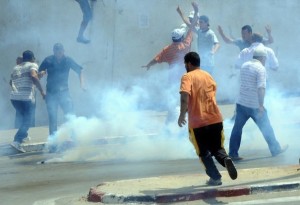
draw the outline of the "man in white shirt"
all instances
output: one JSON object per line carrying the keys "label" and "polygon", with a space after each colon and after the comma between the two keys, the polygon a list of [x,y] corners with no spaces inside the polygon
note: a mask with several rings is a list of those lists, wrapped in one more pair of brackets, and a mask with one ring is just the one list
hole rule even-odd
{"label": "man in white shirt", "polygon": [[268,53],[263,47],[259,47],[253,50],[253,59],[243,64],[240,71],[240,87],[239,96],[237,101],[236,112],[236,116],[232,132],[231,133],[229,149],[229,155],[233,161],[242,160],[238,153],[240,146],[242,134],[242,130],[249,118],[252,118],[262,133],[267,143],[272,156],[276,156],[286,150],[288,146],[286,145],[282,147],[280,145],[276,139],[274,132],[269,120],[267,112],[264,106],[264,102],[266,83],[266,70],[264,66],[267,59]]}
{"label": "man in white shirt", "polygon": [[[267,54],[266,58],[265,67],[274,71],[277,71],[279,67],[278,59],[277,58],[274,52],[271,48],[264,46],[263,41],[263,36],[257,33],[253,33],[252,36],[252,42],[253,42],[250,47],[246,48],[245,48],[241,51],[235,64],[235,68],[238,69],[240,69],[242,65],[246,62],[251,60],[253,57],[253,53],[256,48],[259,48],[265,50]],[[231,118],[232,122],[234,120],[236,115],[236,110],[234,114],[235,115]]]}
{"label": "man in white shirt", "polygon": [[217,37],[212,29],[210,29],[209,18],[205,15],[203,15],[199,17],[199,25],[200,29],[196,32],[198,36],[197,41],[199,54],[201,57],[201,68],[211,74],[213,73],[214,65],[215,65],[214,60],[214,55],[218,50],[220,46],[219,42]]}
{"label": "man in white shirt", "polygon": [[275,71],[278,70],[279,65],[277,57],[276,57],[274,52],[271,48],[264,46],[262,42],[263,40],[263,36],[257,33],[253,33],[252,36],[252,42],[253,42],[250,47],[246,48],[241,51],[235,64],[236,69],[240,69],[243,64],[244,63],[252,59],[253,57],[253,53],[256,48],[260,48],[265,50],[267,54],[266,58],[265,67]]}

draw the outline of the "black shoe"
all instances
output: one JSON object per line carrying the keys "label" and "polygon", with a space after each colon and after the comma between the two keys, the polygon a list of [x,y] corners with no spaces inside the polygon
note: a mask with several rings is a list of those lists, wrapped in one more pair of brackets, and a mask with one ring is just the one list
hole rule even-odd
{"label": "black shoe", "polygon": [[238,156],[236,157],[228,156],[230,157],[232,161],[240,161],[244,159],[244,158]]}
{"label": "black shoe", "polygon": [[77,42],[81,43],[86,44],[90,43],[90,40],[86,39],[83,37],[77,37]]}
{"label": "black shoe", "polygon": [[287,150],[289,146],[287,144],[283,146],[283,147],[280,149],[281,150],[276,153],[271,155],[274,157],[286,151]]}
{"label": "black shoe", "polygon": [[225,166],[231,179],[234,180],[236,179],[238,174],[237,175],[237,171],[235,167],[231,158],[230,157],[226,157],[224,160]]}

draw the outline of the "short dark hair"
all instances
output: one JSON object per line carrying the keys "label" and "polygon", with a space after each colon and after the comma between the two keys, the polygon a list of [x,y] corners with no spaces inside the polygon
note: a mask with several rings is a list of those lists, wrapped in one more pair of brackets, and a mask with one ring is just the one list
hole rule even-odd
{"label": "short dark hair", "polygon": [[53,50],[54,51],[64,50],[64,48],[62,44],[60,43],[56,43],[55,45],[54,43]]}
{"label": "short dark hair", "polygon": [[244,25],[242,28],[242,30],[246,30],[250,33],[252,33],[252,27],[249,25]]}
{"label": "short dark hair", "polygon": [[186,63],[190,63],[194,66],[195,66],[199,67],[200,65],[201,60],[200,59],[200,55],[199,57],[198,53],[194,52],[190,52],[186,54],[184,58],[184,62]]}
{"label": "short dark hair", "polygon": [[22,57],[23,58],[23,62],[30,62],[35,60],[34,53],[32,51],[28,50],[27,50],[23,52]]}
{"label": "short dark hair", "polygon": [[257,33],[253,33],[252,36],[252,42],[257,42],[261,43],[263,40],[263,36],[261,34]]}

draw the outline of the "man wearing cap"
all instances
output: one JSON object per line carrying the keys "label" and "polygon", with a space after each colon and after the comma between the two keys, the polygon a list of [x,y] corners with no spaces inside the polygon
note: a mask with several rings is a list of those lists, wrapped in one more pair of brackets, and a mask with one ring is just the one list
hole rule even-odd
{"label": "man wearing cap", "polygon": [[186,53],[190,51],[191,44],[192,40],[192,34],[191,30],[189,30],[185,38],[184,37],[185,30],[183,29],[178,29],[178,28],[173,30],[171,35],[173,43],[172,44],[167,46],[154,57],[147,65],[141,67],[147,68],[148,71],[154,64],[161,63],[165,62],[168,63],[170,69],[169,76],[169,80],[168,80],[170,83],[179,82],[180,78],[184,72],[184,69],[182,59]]}
{"label": "man wearing cap", "polygon": [[[179,14],[184,23],[181,24],[179,28],[182,29],[184,29],[185,33],[185,35],[187,34],[188,30],[191,26],[195,13],[194,11],[190,11],[189,14],[187,18],[183,15],[181,8],[178,6],[176,10],[178,14]],[[199,21],[198,21],[200,14],[199,16],[199,12],[198,11],[196,25],[192,29],[194,32],[199,29]],[[193,41],[190,50],[196,50],[197,48],[196,42]],[[193,37],[194,39],[194,36]]]}
{"label": "man wearing cap", "polygon": [[[256,48],[261,48],[266,50],[267,54],[265,65],[266,68],[271,69],[275,71],[278,70],[279,65],[277,57],[276,57],[274,52],[271,48],[264,46],[263,41],[263,37],[262,35],[257,33],[253,33],[251,36],[251,38],[250,42],[252,42],[250,46],[243,49],[239,54],[237,59],[235,63],[235,67],[236,69],[240,69],[243,64],[244,63],[252,59],[253,57],[253,53]],[[234,116],[230,119],[233,120],[234,120],[235,116],[235,113]]]}
{"label": "man wearing cap", "polygon": [[242,130],[245,124],[251,117],[262,133],[267,143],[272,156],[276,156],[283,152],[288,148],[286,144],[282,149],[276,138],[274,132],[269,120],[267,112],[264,106],[264,101],[266,85],[266,70],[264,66],[265,64],[268,53],[264,48],[258,46],[253,52],[253,59],[243,64],[240,71],[240,88],[236,106],[236,116],[232,132],[231,133],[229,149],[229,156],[234,160],[242,160],[238,153],[240,146],[242,134]]}
{"label": "man wearing cap", "polygon": [[[180,28],[185,30],[186,32],[187,30],[191,25],[194,17],[195,12],[193,11],[190,12],[188,17],[188,21],[185,17],[182,12],[181,8],[178,6],[176,10],[177,12],[180,16],[184,23],[180,26]],[[198,20],[197,21],[195,28],[198,29],[199,29]],[[197,14],[198,19],[199,18],[199,14]]]}
{"label": "man wearing cap", "polygon": [[48,114],[49,120],[49,132],[50,136],[53,136],[57,130],[57,119],[58,105],[63,109],[64,115],[73,114],[73,104],[69,92],[68,81],[70,68],[78,74],[80,81],[80,85],[82,89],[83,87],[82,67],[76,63],[73,59],[69,57],[64,54],[64,46],[60,43],[56,43],[53,48],[53,54],[45,58],[39,68],[39,72],[43,75],[47,74],[47,78],[46,91],[47,91],[46,100]]}
{"label": "man wearing cap", "polygon": [[192,5],[194,9],[194,19],[191,26],[190,26],[188,31],[186,37],[184,38],[185,29],[182,29],[178,28],[173,30],[171,35],[173,43],[163,48],[163,50],[158,53],[147,65],[141,67],[146,68],[148,69],[149,71],[150,67],[158,63],[162,63],[164,62],[168,63],[170,68],[169,77],[169,81],[172,82],[179,82],[181,77],[184,72],[184,65],[182,60],[186,53],[190,51],[192,39],[192,29],[195,25],[197,23],[198,5],[194,2],[193,1]]}
{"label": "man wearing cap", "polygon": [[28,130],[32,123],[33,103],[35,103],[35,86],[39,91],[44,99],[45,95],[38,77],[38,67],[36,63],[34,63],[35,59],[34,55],[32,51],[27,50],[23,52],[22,63],[15,66],[11,75],[10,85],[11,87],[11,92],[10,96],[11,102],[17,113],[19,113],[20,120],[17,133],[15,134],[14,139],[12,146],[13,146],[21,151],[26,152],[22,149],[21,145],[23,141],[28,135]]}
{"label": "man wearing cap", "polygon": [[[194,1],[192,4],[195,12],[194,15],[194,19],[191,26],[188,31],[185,38],[184,37],[185,29],[174,29],[172,33],[172,39],[173,43],[163,48],[163,50],[158,53],[148,64],[142,67],[148,69],[149,71],[150,67],[158,63],[166,62],[169,66],[169,70],[168,83],[171,86],[169,87],[175,91],[170,94],[172,95],[177,92],[174,90],[177,89],[179,85],[180,79],[185,72],[183,60],[185,54],[189,52],[191,48],[192,38],[192,29],[197,22],[198,5]],[[171,110],[175,107],[170,105],[166,122],[167,123],[171,122],[177,118]],[[169,99],[169,102],[173,102],[173,99]],[[174,100],[176,98],[174,94]]]}
{"label": "man wearing cap", "polygon": [[209,27],[209,18],[205,15],[201,15],[199,18],[199,25],[200,29],[198,31],[197,29],[198,41],[197,40],[198,47],[198,51],[201,58],[201,68],[211,74],[213,73],[214,63],[214,55],[218,50],[220,46],[219,42],[216,35],[215,34]]}

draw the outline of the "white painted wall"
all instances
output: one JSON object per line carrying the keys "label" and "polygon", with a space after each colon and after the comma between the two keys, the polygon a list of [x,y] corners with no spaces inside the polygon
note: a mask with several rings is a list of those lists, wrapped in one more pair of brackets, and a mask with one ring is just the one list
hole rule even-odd
{"label": "white painted wall", "polygon": [[[140,67],[146,64],[165,46],[171,43],[171,31],[182,23],[180,18],[176,11],[177,4],[181,6],[184,13],[188,14],[192,9],[190,0],[98,0],[94,9],[94,18],[87,31],[87,35],[93,41],[88,46],[76,43],[77,32],[82,18],[81,10],[75,0],[0,0],[0,52],[1,72],[0,91],[1,95],[0,106],[0,128],[12,128],[14,117],[14,110],[9,101],[9,89],[8,82],[11,70],[15,63],[15,58],[28,48],[34,52],[39,62],[52,53],[52,47],[54,43],[59,42],[63,43],[67,54],[73,58],[84,67],[84,73],[89,91],[85,92],[79,90],[79,82],[74,72],[70,76],[70,87],[77,115],[91,116],[97,114],[97,101],[101,99],[109,87],[118,87],[126,92],[140,79],[146,83],[147,77],[167,68],[168,64],[159,64],[147,71]],[[216,33],[222,46],[215,57],[216,62],[215,77],[218,83],[218,100],[234,99],[237,91],[237,77],[229,78],[234,72],[232,66],[239,51],[237,47],[225,44],[217,32],[217,25],[222,25],[225,33],[229,34],[230,28],[234,36],[240,37],[240,30],[243,25],[248,24],[252,26],[254,31],[266,34],[264,26],[268,24],[272,26],[272,31],[275,41],[270,47],[274,49],[280,61],[280,70],[276,72],[269,72],[269,78],[272,86],[287,92],[299,90],[299,72],[298,65],[299,53],[297,49],[299,42],[299,24],[300,2],[296,0],[253,0],[249,1],[229,0],[199,0],[200,13],[209,15],[211,27]],[[38,96],[37,117],[37,125],[47,124],[47,114],[43,100]],[[193,49],[198,48],[193,43]]]}

